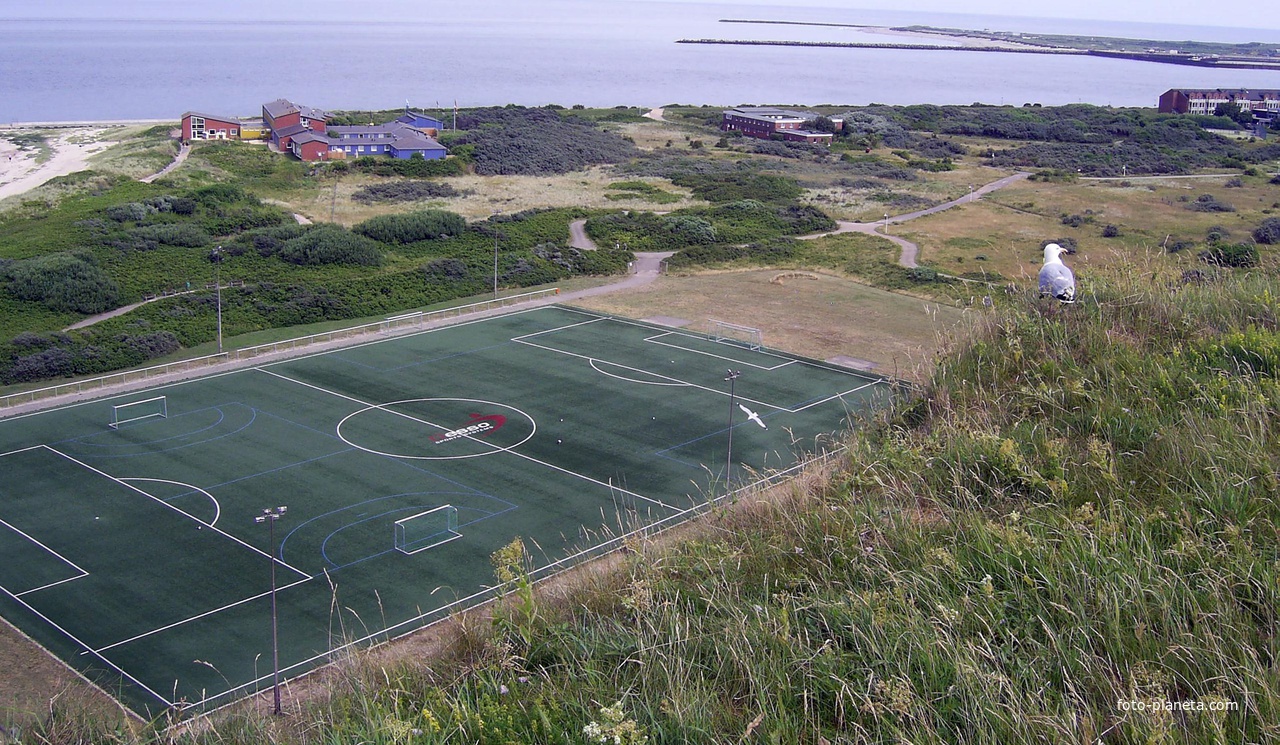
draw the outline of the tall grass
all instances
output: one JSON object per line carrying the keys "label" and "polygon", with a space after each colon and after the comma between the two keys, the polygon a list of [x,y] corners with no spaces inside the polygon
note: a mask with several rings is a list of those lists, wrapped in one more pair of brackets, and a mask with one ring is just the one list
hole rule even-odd
{"label": "tall grass", "polygon": [[[1172,287],[1138,274],[1084,287],[1081,302],[1069,307],[1021,293],[1002,299],[944,355],[923,393],[851,440],[846,458],[768,493],[745,496],[673,536],[634,542],[612,571],[587,572],[569,587],[531,597],[522,589],[520,563],[507,560],[513,600],[456,633],[443,655],[360,653],[327,673],[324,694],[291,702],[290,716],[277,722],[249,707],[178,739],[212,743],[577,743],[586,742],[835,743],[1260,743],[1280,740],[1278,469],[1280,283],[1257,272]],[[47,729],[38,742],[73,742]]]}

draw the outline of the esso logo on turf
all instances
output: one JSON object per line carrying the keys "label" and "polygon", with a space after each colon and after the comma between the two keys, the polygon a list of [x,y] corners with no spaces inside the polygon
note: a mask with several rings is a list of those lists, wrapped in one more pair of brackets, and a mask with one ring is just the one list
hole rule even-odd
{"label": "esso logo on turf", "polygon": [[507,419],[504,415],[498,414],[483,415],[474,413],[469,415],[470,419],[466,424],[453,430],[431,435],[428,439],[435,444],[442,444],[462,438],[488,436],[505,425]]}

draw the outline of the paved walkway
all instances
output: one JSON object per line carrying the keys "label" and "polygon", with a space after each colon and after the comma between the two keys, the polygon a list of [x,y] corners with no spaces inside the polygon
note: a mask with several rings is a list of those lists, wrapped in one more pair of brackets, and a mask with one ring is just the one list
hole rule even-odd
{"label": "paved walkway", "polygon": [[899,265],[905,268],[914,268],[918,266],[916,259],[919,251],[919,245],[905,239],[880,230],[891,225],[904,223],[917,218],[941,212],[963,204],[974,202],[989,193],[1026,179],[1030,174],[1025,172],[1021,172],[984,185],[956,199],[925,209],[886,218],[872,223],[845,221],[837,221],[837,230],[822,233],[800,236],[800,240],[810,240],[841,233],[856,232],[872,235],[887,239],[896,244],[902,249],[898,261]]}

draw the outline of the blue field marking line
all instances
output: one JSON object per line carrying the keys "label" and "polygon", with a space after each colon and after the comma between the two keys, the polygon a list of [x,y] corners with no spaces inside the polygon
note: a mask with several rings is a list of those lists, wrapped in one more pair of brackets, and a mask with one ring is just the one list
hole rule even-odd
{"label": "blue field marking line", "polygon": [[[82,454],[82,457],[98,460],[130,458],[177,451],[187,448],[204,445],[235,435],[247,429],[255,423],[258,410],[252,407],[246,406],[252,413],[250,419],[238,428],[215,437],[172,447],[146,450],[141,452],[112,454]],[[71,438],[52,443],[54,445],[73,443],[79,446],[100,447],[114,447],[111,445],[82,442],[83,438],[99,436],[104,433],[95,433],[91,435],[84,435],[78,438]],[[119,449],[145,447],[150,442],[119,444],[113,446]],[[184,434],[175,437],[164,438],[155,442],[165,441],[188,435]],[[208,407],[204,410],[217,409],[221,412],[220,407]],[[207,427],[195,432],[206,431],[212,427]],[[218,405],[233,405],[238,402]]]}
{"label": "blue field marking line", "polygon": [[[269,554],[225,531],[151,495],[145,491],[86,463],[46,445],[42,447],[57,455],[90,471],[114,482],[133,492],[137,493],[214,531],[226,538],[272,561],[272,557]],[[280,562],[282,565],[301,576],[310,579],[310,575],[300,570]]]}
{"label": "blue field marking line", "polygon": [[[170,421],[215,409],[219,415],[217,421],[205,427],[164,438],[140,442],[130,442],[123,445],[118,442],[97,443],[88,441],[91,437],[101,437],[110,435],[111,433],[133,429],[137,426],[138,422],[130,423],[135,426],[125,425],[110,432],[97,432],[72,438],[68,438],[51,444],[61,444],[69,442],[74,442],[84,447],[100,447],[107,448],[136,447],[154,444],[192,435],[215,428],[225,420],[226,415],[221,406],[245,405],[238,402],[228,402],[194,410],[168,417]],[[147,421],[144,425],[154,423]]]}
{"label": "blue field marking line", "polygon": [[[593,478],[538,459],[511,449],[492,444],[484,440],[469,435],[465,438],[502,453],[506,453],[563,473],[567,475],[624,493],[634,498],[657,505],[666,509],[674,510],[678,509],[659,500],[611,485]],[[428,426],[437,428],[443,431],[449,429],[444,426],[384,407],[378,404],[366,402],[351,396],[291,378],[269,370],[259,368],[263,373],[325,393],[357,403],[372,409],[376,409]]]}

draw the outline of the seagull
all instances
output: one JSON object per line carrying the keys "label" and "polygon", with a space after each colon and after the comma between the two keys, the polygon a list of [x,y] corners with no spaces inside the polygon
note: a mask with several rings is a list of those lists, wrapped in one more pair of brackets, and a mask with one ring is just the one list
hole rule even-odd
{"label": "seagull", "polygon": [[1074,276],[1070,268],[1064,265],[1060,258],[1061,254],[1066,253],[1065,249],[1055,243],[1050,243],[1044,247],[1044,264],[1039,273],[1039,288],[1041,296],[1051,296],[1065,303],[1075,303],[1075,285]]}
{"label": "seagull", "polygon": [[740,409],[747,414],[749,420],[756,422],[760,426],[767,430],[767,426],[756,412],[752,411],[742,404],[738,404]]}

